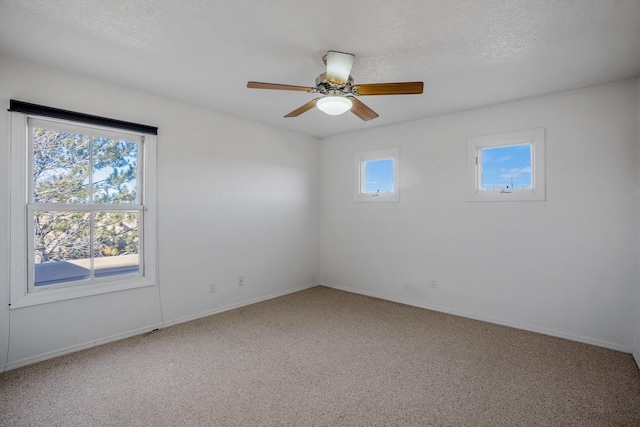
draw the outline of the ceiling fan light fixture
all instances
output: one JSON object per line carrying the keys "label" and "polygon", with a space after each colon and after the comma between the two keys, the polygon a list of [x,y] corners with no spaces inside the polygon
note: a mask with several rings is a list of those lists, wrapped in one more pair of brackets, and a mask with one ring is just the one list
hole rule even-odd
{"label": "ceiling fan light fixture", "polygon": [[359,120],[368,121],[380,116],[356,97],[371,95],[400,95],[423,94],[424,82],[401,82],[389,83],[355,84],[350,72],[356,55],[334,51],[328,51],[323,60],[328,70],[316,78],[315,87],[309,87],[250,81],[247,83],[247,87],[253,89],[268,89],[277,90],[300,91],[319,94],[318,98],[313,99],[284,116],[284,118],[297,117],[317,106],[324,113],[330,115],[340,115],[350,110]]}
{"label": "ceiling fan light fixture", "polygon": [[326,96],[319,99],[316,105],[321,111],[329,115],[339,115],[344,113],[348,111],[352,108],[352,102],[349,98],[342,96]]}

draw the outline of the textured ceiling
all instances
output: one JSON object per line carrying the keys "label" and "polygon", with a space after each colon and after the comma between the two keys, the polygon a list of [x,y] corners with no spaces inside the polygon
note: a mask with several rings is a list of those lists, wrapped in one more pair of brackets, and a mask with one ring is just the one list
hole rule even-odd
{"label": "textured ceiling", "polygon": [[[482,0],[350,1],[256,0],[234,1],[189,0],[0,0],[0,54],[20,58],[37,64],[315,136],[322,137],[640,76],[640,0]],[[308,93],[246,89],[249,80],[313,87],[316,76],[326,70],[321,58],[328,49],[354,53],[357,57],[351,73],[356,83],[425,81],[424,95],[361,97],[381,117],[365,123],[350,113],[333,117],[314,109],[297,118],[282,118],[286,114],[316,96]]]}

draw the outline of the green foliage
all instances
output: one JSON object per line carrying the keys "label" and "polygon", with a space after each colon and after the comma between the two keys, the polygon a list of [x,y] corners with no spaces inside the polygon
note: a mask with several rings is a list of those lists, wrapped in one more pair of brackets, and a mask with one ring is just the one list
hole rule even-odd
{"label": "green foliage", "polygon": [[35,263],[75,259],[89,258],[90,236],[90,215],[86,212],[35,211],[34,216],[34,228],[35,232],[34,243]]}
{"label": "green foliage", "polygon": [[[137,205],[138,143],[107,138],[92,138],[86,135],[35,128],[33,132],[33,203],[49,205],[34,213],[34,255],[36,263],[90,258],[92,252],[94,257],[133,254],[138,254],[138,229],[139,220],[137,211],[108,211],[114,205]],[[69,205],[84,205],[89,204],[104,206],[104,209],[80,210],[69,210]],[[55,207],[61,204],[67,205],[65,210]],[[93,240],[90,232],[93,224]]]}
{"label": "green foliage", "polygon": [[93,195],[94,203],[127,204],[135,203],[137,198],[137,194],[135,187],[131,188],[131,184],[136,181],[137,173],[137,161],[138,147],[136,143],[104,138],[95,138],[93,148],[93,163],[94,175],[97,175],[95,171],[111,170],[105,179],[94,181],[94,191]]}
{"label": "green foliage", "polygon": [[88,203],[88,186],[90,166],[90,141],[88,137],[80,135],[40,129],[34,129],[33,155],[34,193],[34,203]]}

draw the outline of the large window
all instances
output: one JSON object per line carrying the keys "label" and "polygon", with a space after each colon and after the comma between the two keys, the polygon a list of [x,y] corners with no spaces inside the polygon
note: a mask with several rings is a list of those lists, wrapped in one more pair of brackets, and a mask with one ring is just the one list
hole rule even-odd
{"label": "large window", "polygon": [[129,131],[65,120],[53,119],[15,112],[12,116],[12,272],[12,307],[16,307],[155,284],[155,135]]}
{"label": "large window", "polygon": [[507,201],[530,200],[545,200],[545,194],[544,151],[545,147],[544,128],[468,138],[468,200],[473,201]]}

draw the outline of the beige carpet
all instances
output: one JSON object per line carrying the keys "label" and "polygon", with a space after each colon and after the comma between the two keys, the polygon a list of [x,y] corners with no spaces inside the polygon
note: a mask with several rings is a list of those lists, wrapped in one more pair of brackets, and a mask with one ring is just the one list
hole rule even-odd
{"label": "beige carpet", "polygon": [[617,425],[640,426],[640,372],[628,354],[320,287],[158,331],[150,335],[131,338],[0,374],[0,426],[425,426],[600,426]]}

